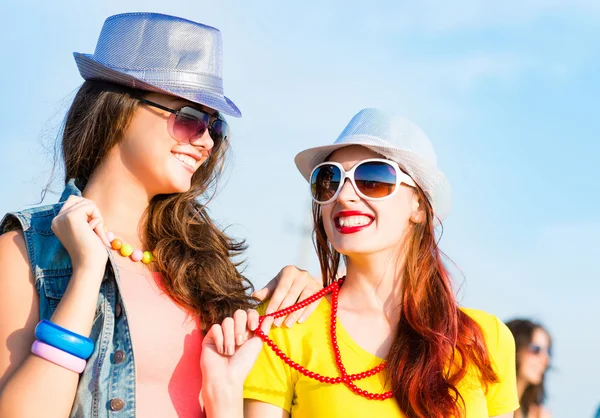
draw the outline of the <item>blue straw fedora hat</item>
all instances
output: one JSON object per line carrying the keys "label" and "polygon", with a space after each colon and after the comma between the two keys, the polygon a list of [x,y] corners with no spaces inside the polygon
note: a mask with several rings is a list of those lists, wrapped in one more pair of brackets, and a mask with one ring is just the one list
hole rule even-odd
{"label": "blue straw fedora hat", "polygon": [[399,164],[424,192],[432,205],[435,215],[440,221],[445,219],[450,211],[452,202],[451,195],[451,187],[447,179],[437,166],[437,158],[432,143],[419,127],[409,120],[377,109],[363,109],[355,115],[333,144],[309,148],[297,154],[295,162],[300,172],[306,180],[310,181],[311,172],[317,165],[325,161],[331,153],[338,149],[353,145],[363,146]]}
{"label": "blue straw fedora hat", "polygon": [[156,13],[128,13],[111,16],[105,21],[98,40],[94,54],[73,53],[81,76],[86,80],[100,80],[149,91],[177,96],[209,107],[226,114],[237,117],[241,116],[241,112],[233,102],[224,95],[222,76],[222,40],[220,31],[215,28],[180,18]]}

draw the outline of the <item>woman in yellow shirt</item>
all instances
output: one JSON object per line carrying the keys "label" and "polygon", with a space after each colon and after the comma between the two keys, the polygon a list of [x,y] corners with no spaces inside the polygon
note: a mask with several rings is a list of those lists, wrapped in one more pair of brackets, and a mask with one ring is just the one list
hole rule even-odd
{"label": "woman in yellow shirt", "polygon": [[[448,213],[451,203],[451,190],[448,182],[439,169],[431,142],[419,128],[408,120],[374,109],[364,109],[353,118],[334,144],[305,150],[297,155],[296,164],[311,186],[316,247],[326,288],[312,299],[323,296],[315,313],[302,324],[290,329],[273,329],[268,337],[256,331],[266,343],[246,381],[244,392],[246,417],[416,417],[420,418],[512,416],[518,405],[515,374],[515,346],[510,331],[495,317],[482,311],[458,308],[437,242],[435,227]],[[346,267],[346,278],[338,279],[341,259]]]}

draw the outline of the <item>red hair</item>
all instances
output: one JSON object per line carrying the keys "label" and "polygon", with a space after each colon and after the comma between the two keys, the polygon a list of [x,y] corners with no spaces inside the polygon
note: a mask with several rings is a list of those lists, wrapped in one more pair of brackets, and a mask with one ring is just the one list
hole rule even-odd
{"label": "red hair", "polygon": [[[480,381],[485,391],[490,383],[498,382],[498,378],[492,367],[481,328],[475,321],[459,309],[452,288],[449,274],[442,261],[443,254],[437,245],[434,228],[434,215],[433,210],[422,190],[417,187],[417,193],[424,212],[423,222],[413,224],[404,242],[406,248],[402,278],[403,282],[402,299],[398,301],[402,309],[395,337],[387,359],[387,370],[394,396],[402,412],[409,418],[426,418],[463,417],[465,407],[463,398],[456,387],[465,376],[469,367],[475,367],[479,372]],[[328,242],[322,220],[320,206],[314,203],[313,210],[315,247],[318,253],[324,285],[330,284],[335,278],[339,267],[340,255]]]}

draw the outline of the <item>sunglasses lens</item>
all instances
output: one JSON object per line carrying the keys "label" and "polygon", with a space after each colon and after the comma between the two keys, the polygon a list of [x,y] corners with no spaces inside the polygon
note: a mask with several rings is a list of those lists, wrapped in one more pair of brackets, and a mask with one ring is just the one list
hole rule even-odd
{"label": "sunglasses lens", "polygon": [[361,164],[357,167],[354,174],[354,179],[357,187],[361,193],[370,198],[382,198],[392,194],[396,186],[396,171],[394,167],[388,163],[377,161],[372,161]]}
{"label": "sunglasses lens", "polygon": [[544,353],[546,354],[550,357],[552,356],[550,348],[543,347],[539,345],[535,344],[531,344],[528,346],[528,350],[531,354],[536,355],[541,355],[539,354]]}
{"label": "sunglasses lens", "polygon": [[224,120],[220,119],[216,119],[209,127],[209,133],[214,143],[213,147],[213,151],[216,151],[221,146],[222,142],[228,139],[229,133],[229,129],[227,124]]}
{"label": "sunglasses lens", "polygon": [[209,116],[203,113],[189,107],[183,107],[174,118],[174,121],[172,125],[172,135],[179,143],[188,143],[192,142],[203,135],[207,128],[209,120]]}
{"label": "sunglasses lens", "polygon": [[330,164],[326,164],[320,166],[313,171],[310,183],[312,196],[316,202],[327,202],[334,196],[340,186],[341,170],[337,166]]}

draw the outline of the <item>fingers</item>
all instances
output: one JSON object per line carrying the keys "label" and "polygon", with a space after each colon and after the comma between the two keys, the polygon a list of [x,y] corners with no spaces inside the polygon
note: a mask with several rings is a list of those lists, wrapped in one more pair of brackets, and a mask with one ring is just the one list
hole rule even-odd
{"label": "fingers", "polygon": [[89,223],[90,226],[102,241],[105,246],[109,248],[111,247],[111,244],[106,232],[103,220],[100,218],[95,218],[97,219],[92,219]]}
{"label": "fingers", "polygon": [[[263,348],[263,343],[262,339],[255,335],[253,337],[248,339],[242,346],[238,347],[235,355],[230,357],[230,362],[229,364],[237,380],[244,381],[246,377],[252,368],[259,354]],[[268,335],[273,321],[273,317],[266,317],[260,326],[265,335]]]}
{"label": "fingers", "polygon": [[255,331],[258,326],[259,322],[259,315],[257,311],[253,309],[251,309],[247,311],[248,321],[247,319],[248,325],[248,329],[251,331]]}
{"label": "fingers", "polygon": [[[214,344],[218,353],[223,355],[232,356],[235,352],[237,347],[241,346],[247,341],[250,336],[250,331],[254,331],[258,327],[259,319],[259,313],[252,309],[247,311],[237,310],[232,317],[225,318],[221,325],[215,324],[211,328],[205,337],[204,344]],[[273,323],[271,318],[270,323]]]}
{"label": "fingers", "polygon": [[[110,242],[107,237],[104,228],[104,222],[99,210],[93,201],[77,196],[70,196],[65,202],[56,218],[57,222],[62,221],[62,218],[71,219],[80,216],[85,216],[88,223],[101,240],[105,246],[110,247]],[[80,211],[85,215],[80,215]]]}
{"label": "fingers", "polygon": [[241,310],[237,310],[234,314],[234,321],[235,345],[240,346],[244,343],[247,337],[247,328],[248,330],[247,323],[247,315],[246,311]]}
{"label": "fingers", "polygon": [[99,210],[95,204],[95,203],[88,199],[84,199],[83,201],[75,205],[71,210],[72,211],[79,209],[83,210],[87,218],[88,223],[90,226],[102,241],[105,246],[110,247],[110,242],[107,237],[104,228],[104,222]]}
{"label": "fingers", "polygon": [[259,299],[261,301],[263,301],[269,298],[273,293],[277,286],[281,273],[279,273],[276,277],[269,282],[266,286],[259,290],[253,293],[252,296]]}
{"label": "fingers", "polygon": [[291,288],[294,281],[294,273],[297,273],[299,271],[296,267],[290,266],[285,266],[281,271],[276,277],[276,278],[269,283],[276,281],[276,287],[273,292],[271,298],[267,307],[266,314],[269,314],[278,310],[285,297]]}
{"label": "fingers", "polygon": [[[64,215],[64,216],[75,213],[78,210],[83,207],[91,205],[95,206],[94,202],[88,199],[83,198],[79,197],[76,197],[77,200],[73,200],[72,202],[67,201],[59,213],[59,215]],[[67,202],[69,204],[67,207]],[[69,199],[71,199],[72,195]]]}
{"label": "fingers", "polygon": [[63,213],[68,210],[73,206],[78,203],[85,199],[77,195],[72,195],[68,197],[68,198],[60,209],[59,214]]}
{"label": "fingers", "polygon": [[223,345],[223,331],[221,325],[215,323],[209,330],[205,336],[202,343],[203,346],[214,345],[216,350],[220,354],[224,354]]}
{"label": "fingers", "polygon": [[[303,300],[322,289],[322,285],[315,280],[307,271],[301,270],[294,266],[286,266],[280,272],[275,279],[271,280],[267,286],[254,294],[259,298],[264,296],[268,293],[273,293],[267,307],[266,315],[293,305],[299,300]],[[279,327],[286,320],[286,325],[291,326],[302,318],[303,322],[308,316],[316,308],[317,304],[315,303],[299,312],[289,315],[287,321],[285,317],[278,318],[274,321],[274,325]],[[273,284],[276,284],[276,288],[272,290]]]}
{"label": "fingers", "polygon": [[233,355],[235,352],[235,332],[234,319],[230,317],[224,319],[221,325],[223,337],[222,353],[226,355]]}
{"label": "fingers", "polygon": [[[302,292],[306,286],[305,283],[295,280],[280,304],[276,309],[277,310],[284,309],[293,305],[297,302]],[[274,326],[280,327],[286,317],[280,317],[274,320]],[[295,320],[290,323],[294,324]]]}
{"label": "fingers", "polygon": [[105,246],[109,248],[111,247],[111,244],[107,236],[103,220],[101,220],[103,219],[97,220],[97,224],[95,227],[91,227],[100,238]]}
{"label": "fingers", "polygon": [[[319,302],[318,300],[304,308],[294,312],[288,315],[285,321],[286,327],[291,327],[297,322],[301,323],[305,321],[316,308]],[[297,301],[302,301],[308,298],[319,291],[321,289],[315,289],[310,286],[306,286],[300,295]]]}
{"label": "fingers", "polygon": [[260,329],[262,330],[264,334],[268,336],[274,321],[274,318],[272,317],[265,317],[261,325]]}
{"label": "fingers", "polygon": [[101,223],[101,219],[94,219],[90,221],[89,224],[92,229],[94,229]]}

